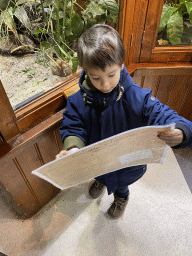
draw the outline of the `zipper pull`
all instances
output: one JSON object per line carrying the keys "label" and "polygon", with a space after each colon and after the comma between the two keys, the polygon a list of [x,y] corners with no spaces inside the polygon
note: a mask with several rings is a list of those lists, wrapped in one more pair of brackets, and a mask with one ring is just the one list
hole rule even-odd
{"label": "zipper pull", "polygon": [[103,98],[103,104],[106,109],[107,106],[107,102],[105,98]]}

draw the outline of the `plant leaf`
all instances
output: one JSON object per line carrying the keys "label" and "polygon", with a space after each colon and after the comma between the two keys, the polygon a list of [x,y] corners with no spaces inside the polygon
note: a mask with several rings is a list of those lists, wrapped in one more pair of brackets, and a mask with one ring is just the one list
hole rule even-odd
{"label": "plant leaf", "polygon": [[158,33],[164,30],[166,26],[168,21],[173,13],[177,8],[169,6],[165,4],[164,4],[162,12],[160,21],[159,26]]}
{"label": "plant leaf", "polygon": [[171,44],[181,44],[181,39],[183,32],[183,16],[179,12],[175,12],[170,18],[167,24],[167,37],[169,40]]}
{"label": "plant leaf", "polygon": [[87,24],[86,22],[84,30],[86,30],[93,26],[93,25],[97,24],[97,23],[96,19],[90,18],[87,20]]}
{"label": "plant leaf", "polygon": [[33,87],[34,87],[40,82],[38,81],[34,81],[33,83]]}
{"label": "plant leaf", "polygon": [[0,10],[4,10],[8,7],[9,3],[7,0],[1,0],[0,3]]}
{"label": "plant leaf", "polygon": [[117,16],[119,11],[119,7],[116,1],[114,0],[105,0],[105,3],[107,7],[107,9],[110,13],[112,16]]}
{"label": "plant leaf", "polygon": [[15,11],[14,14],[25,27],[31,31],[31,25],[30,20],[23,6],[19,7],[21,6],[18,6]]}
{"label": "plant leaf", "polygon": [[77,70],[77,68],[79,64],[78,58],[75,56],[72,58],[72,73],[75,73]]}
{"label": "plant leaf", "polygon": [[50,47],[50,43],[47,41],[41,41],[40,43],[41,47],[46,48],[44,49],[49,49]]}
{"label": "plant leaf", "polygon": [[105,14],[105,10],[100,7],[102,6],[100,6],[95,2],[90,2],[87,6],[86,10],[81,13],[84,15],[88,15],[88,16],[90,15],[94,18],[99,15]]}
{"label": "plant leaf", "polygon": [[31,69],[29,72],[30,75],[35,75],[35,70]]}
{"label": "plant leaf", "polygon": [[26,1],[27,0],[18,0],[16,3],[17,6],[20,5],[24,4]]}
{"label": "plant leaf", "polygon": [[16,25],[13,18],[13,10],[11,6],[10,8],[9,8],[6,10],[1,12],[1,16],[3,21],[8,28],[13,32],[15,36],[19,39],[19,36],[16,29]]}
{"label": "plant leaf", "polygon": [[189,15],[190,22],[192,23],[192,2],[187,2],[185,3],[187,10],[187,11]]}
{"label": "plant leaf", "polygon": [[81,35],[84,29],[84,22],[80,16],[81,15],[76,14],[74,15],[73,15],[71,23],[71,28],[73,33],[78,37]]}
{"label": "plant leaf", "polygon": [[[71,57],[58,43],[59,42],[57,42],[52,38],[51,38],[55,43],[56,45],[64,56],[66,56],[70,61]],[[69,48],[64,42],[63,43],[64,45]],[[57,53],[56,51],[55,53]]]}

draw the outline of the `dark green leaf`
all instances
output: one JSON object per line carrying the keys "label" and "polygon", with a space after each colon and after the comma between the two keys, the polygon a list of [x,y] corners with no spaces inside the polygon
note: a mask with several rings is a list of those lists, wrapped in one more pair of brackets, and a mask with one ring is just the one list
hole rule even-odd
{"label": "dark green leaf", "polygon": [[78,38],[78,37],[74,35],[70,35],[66,37],[66,41],[70,43],[71,43],[75,42]]}
{"label": "dark green leaf", "polygon": [[81,15],[76,14],[74,16],[73,14],[71,25],[72,32],[77,36],[80,36],[82,33],[84,29],[84,22],[80,16]]}
{"label": "dark green leaf", "polygon": [[168,21],[173,13],[177,8],[169,6],[165,4],[163,7],[163,8],[160,21],[159,26],[158,32],[160,32],[164,30],[166,26]]}
{"label": "dark green leaf", "polygon": [[175,12],[170,18],[167,24],[167,36],[171,44],[181,44],[181,39],[183,32],[183,17],[179,12]]}
{"label": "dark green leaf", "polygon": [[106,6],[107,6],[107,10],[109,11],[112,16],[117,16],[119,11],[119,7],[116,1],[114,0],[105,0]]}
{"label": "dark green leaf", "polygon": [[8,7],[9,3],[7,0],[1,0],[0,3],[0,10],[4,10]]}
{"label": "dark green leaf", "polygon": [[97,23],[96,19],[90,18],[87,20],[87,22],[85,26],[84,30],[86,30],[93,26],[93,25],[97,24]]}
{"label": "dark green leaf", "polygon": [[40,43],[41,47],[48,49],[50,48],[50,43],[46,41],[41,41]]}
{"label": "dark green leaf", "polygon": [[191,2],[187,2],[185,3],[187,10],[187,11],[189,15],[190,22],[192,23],[192,0]]}
{"label": "dark green leaf", "polygon": [[90,2],[87,6],[86,10],[82,12],[84,16],[85,15],[89,15],[88,16],[90,15],[94,18],[99,15],[101,15],[105,13],[105,10],[102,9],[100,5],[99,5],[95,2]]}
{"label": "dark green leaf", "polygon": [[63,32],[65,35],[67,37],[71,35],[73,35],[71,21],[68,19],[66,19],[65,23],[65,27],[63,28]]}
{"label": "dark green leaf", "polygon": [[78,58],[77,57],[73,57],[72,60],[72,73],[75,73],[77,70],[77,68],[79,64]]}
{"label": "dark green leaf", "polygon": [[49,32],[47,30],[43,28],[43,30],[40,26],[33,34],[37,36],[38,38],[39,34],[46,34]]}

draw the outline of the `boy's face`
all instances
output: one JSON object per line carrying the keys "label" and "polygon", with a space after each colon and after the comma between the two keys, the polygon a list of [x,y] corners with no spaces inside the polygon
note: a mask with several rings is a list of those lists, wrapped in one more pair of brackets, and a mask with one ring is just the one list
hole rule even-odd
{"label": "boy's face", "polygon": [[86,72],[95,88],[99,90],[104,93],[108,93],[112,91],[117,85],[119,83],[120,75],[120,73],[121,69],[122,71],[123,65],[121,66],[114,64],[110,66],[106,66],[105,70],[103,70],[99,68],[98,69],[92,68],[86,69]]}

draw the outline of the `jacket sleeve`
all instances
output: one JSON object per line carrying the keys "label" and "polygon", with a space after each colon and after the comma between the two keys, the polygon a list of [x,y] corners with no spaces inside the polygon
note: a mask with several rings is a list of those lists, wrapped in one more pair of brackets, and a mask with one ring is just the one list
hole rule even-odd
{"label": "jacket sleeve", "polygon": [[77,107],[75,103],[74,102],[73,97],[69,97],[67,101],[67,104],[66,109],[63,114],[63,121],[60,130],[59,129],[61,136],[62,140],[64,143],[64,149],[68,150],[74,147],[76,147],[80,148],[84,147],[86,143],[87,133],[85,126],[80,113],[81,109],[81,105]]}
{"label": "jacket sleeve", "polygon": [[152,96],[152,92],[148,90],[147,89],[148,93],[147,92],[144,98],[143,113],[143,117],[147,125],[161,125],[175,123],[175,127],[183,131],[184,137],[184,139],[182,143],[174,148],[187,147],[192,146],[192,122],[188,120],[183,117],[178,115],[176,111],[172,110],[169,106],[163,104],[156,98]]}

